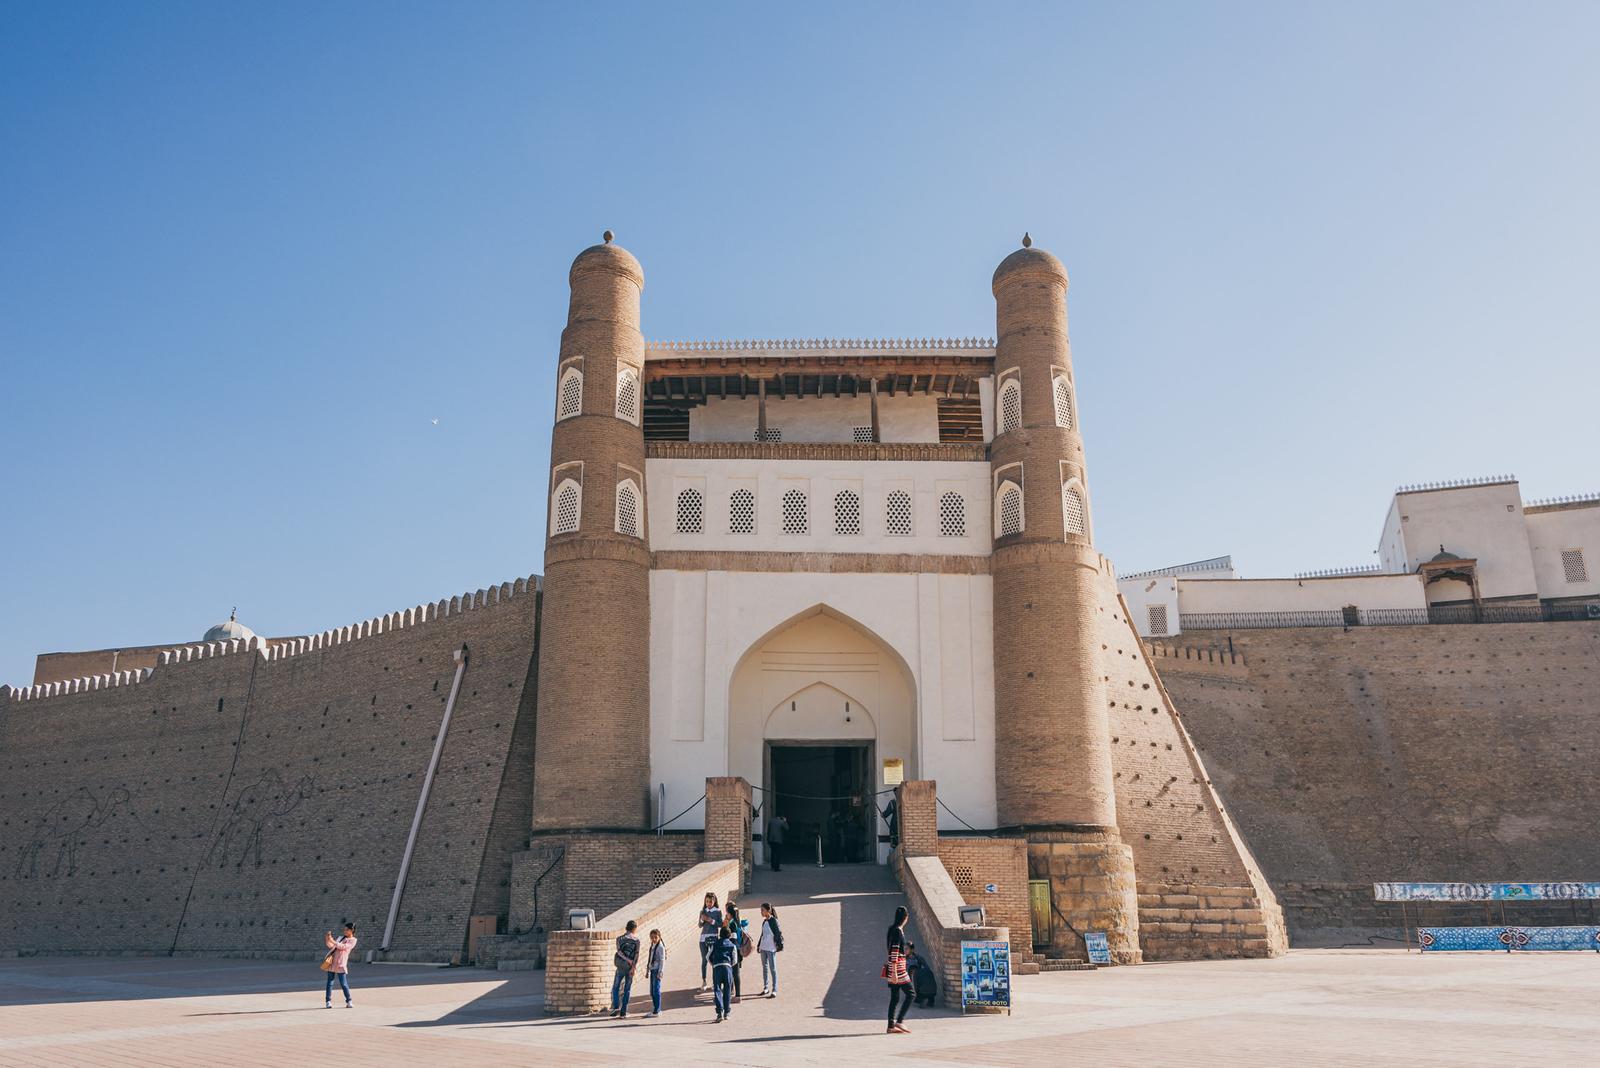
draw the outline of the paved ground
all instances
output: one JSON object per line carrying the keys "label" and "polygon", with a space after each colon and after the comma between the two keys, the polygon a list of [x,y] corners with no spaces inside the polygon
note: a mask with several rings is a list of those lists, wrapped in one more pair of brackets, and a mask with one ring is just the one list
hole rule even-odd
{"label": "paved ground", "polygon": [[[764,873],[744,903],[777,902],[787,938],[779,998],[739,1003],[729,1024],[714,1025],[708,999],[697,991],[698,961],[690,949],[673,954],[668,1008],[660,1020],[553,1019],[542,1016],[542,973],[358,965],[354,972],[357,1008],[324,1010],[315,963],[169,959],[24,958],[0,960],[0,1065],[301,1065],[317,1061],[388,1068],[498,1062],[560,1065],[846,1065],[868,1056],[891,1056],[890,1064],[960,1066],[1085,1064],[1279,1066],[1593,1065],[1600,1062],[1600,954],[1421,955],[1394,950],[1310,950],[1279,960],[1160,965],[1016,977],[1018,1008],[1012,1017],[967,1018],[914,1009],[909,1037],[883,1035],[884,989],[877,977],[883,928],[899,894],[880,868]],[[760,989],[758,965],[745,989]]]}

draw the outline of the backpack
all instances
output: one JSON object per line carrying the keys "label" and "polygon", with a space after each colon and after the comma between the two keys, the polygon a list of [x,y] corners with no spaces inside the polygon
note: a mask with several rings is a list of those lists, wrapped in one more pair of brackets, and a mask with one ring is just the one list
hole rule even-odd
{"label": "backpack", "polygon": [[784,948],[784,938],[775,916],[766,921],[771,925],[776,951],[781,952]]}

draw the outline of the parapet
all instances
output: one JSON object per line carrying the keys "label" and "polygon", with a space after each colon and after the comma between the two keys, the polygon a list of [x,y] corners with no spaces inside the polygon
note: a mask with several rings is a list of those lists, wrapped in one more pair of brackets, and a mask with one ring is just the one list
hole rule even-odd
{"label": "parapet", "polygon": [[242,652],[253,653],[270,662],[411,627],[506,602],[543,588],[541,576],[534,575],[376,617],[303,637],[277,640],[269,646],[258,637],[178,646],[159,652],[157,667],[94,675],[23,687],[0,685],[0,700],[22,701],[82,693],[145,682],[163,668]]}

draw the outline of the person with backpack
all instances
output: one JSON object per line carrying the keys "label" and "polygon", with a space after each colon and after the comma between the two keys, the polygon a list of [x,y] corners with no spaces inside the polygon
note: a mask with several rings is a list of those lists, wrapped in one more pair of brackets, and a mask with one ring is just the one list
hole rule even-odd
{"label": "person with backpack", "polygon": [[777,996],[778,979],[776,956],[784,948],[783,938],[774,907],[769,903],[763,902],[760,907],[762,918],[757,944],[762,966],[763,987],[760,996],[773,998]]}
{"label": "person with backpack", "polygon": [[716,1022],[723,1022],[731,1013],[731,998],[738,950],[729,927],[725,924],[719,930],[708,951],[713,983],[713,1000],[716,1011]]}
{"label": "person with backpack", "polygon": [[626,922],[625,932],[617,938],[614,957],[615,973],[612,990],[612,1009],[610,1016],[614,1018],[625,1018],[631,995],[631,986],[640,950],[640,944],[636,933],[637,923],[634,919]]}
{"label": "person with backpack", "polygon": [[754,952],[754,944],[747,932],[748,921],[743,919],[736,904],[730,901],[727,906],[727,924],[736,947],[733,963],[732,984],[734,1002],[740,1001],[742,994],[742,964],[744,959]]}
{"label": "person with backpack", "polygon": [[918,954],[914,943],[908,943],[906,960],[908,973],[912,978],[914,994],[913,1003],[933,1008],[937,995],[937,983],[932,967]]}
{"label": "person with backpack", "polygon": [[330,931],[325,933],[325,945],[328,951],[323,960],[322,969],[327,975],[325,987],[325,1008],[331,1009],[333,984],[336,978],[344,995],[346,1009],[352,1008],[353,1004],[347,975],[349,957],[357,943],[354,924],[346,921],[343,925],[343,934],[336,940]]}

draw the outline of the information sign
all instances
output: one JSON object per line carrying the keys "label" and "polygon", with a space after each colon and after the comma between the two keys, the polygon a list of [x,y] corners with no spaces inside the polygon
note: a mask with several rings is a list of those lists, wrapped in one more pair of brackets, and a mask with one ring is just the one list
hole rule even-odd
{"label": "information sign", "polygon": [[1107,937],[1103,932],[1085,932],[1084,937],[1090,963],[1108,965],[1112,963]]}
{"label": "information sign", "polygon": [[1008,941],[962,941],[961,946],[963,1011],[973,1008],[997,1008],[1010,1009],[1011,972]]}

